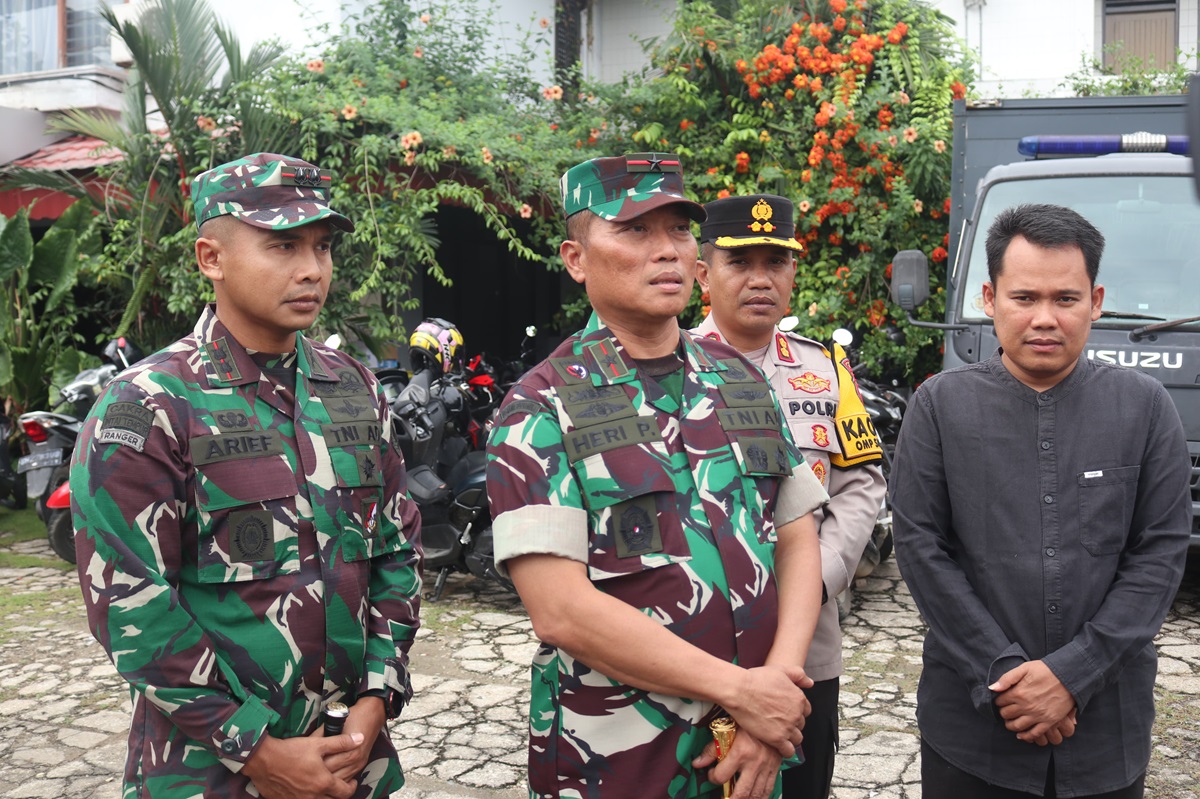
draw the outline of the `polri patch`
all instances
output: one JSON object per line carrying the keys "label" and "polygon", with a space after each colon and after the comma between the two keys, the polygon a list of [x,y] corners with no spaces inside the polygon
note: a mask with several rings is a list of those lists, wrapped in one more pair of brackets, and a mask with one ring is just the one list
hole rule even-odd
{"label": "polri patch", "polygon": [[142,452],[153,423],[154,411],[135,403],[117,402],[108,407],[103,418],[101,429],[97,437],[98,442],[102,444],[116,443],[133,448],[138,452]]}
{"label": "polri patch", "polygon": [[229,552],[231,560],[235,562],[252,562],[272,559],[274,555],[273,529],[274,525],[272,514],[264,509],[253,511],[240,511],[231,513],[229,519]]}
{"label": "polri patch", "polygon": [[658,515],[654,495],[647,495],[627,500],[613,507],[610,518],[610,529],[618,558],[629,558],[663,551]]}

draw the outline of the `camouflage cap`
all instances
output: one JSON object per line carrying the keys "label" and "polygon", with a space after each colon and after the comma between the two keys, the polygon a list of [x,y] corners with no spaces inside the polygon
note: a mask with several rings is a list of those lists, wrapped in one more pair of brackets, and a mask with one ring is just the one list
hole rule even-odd
{"label": "camouflage cap", "polygon": [[790,200],[779,195],[760,194],[745,196],[733,196],[706,203],[707,218],[701,226],[700,243],[711,243],[719,249],[727,249],[760,245],[771,245],[780,246],[802,253],[805,247],[795,238],[794,205]]}
{"label": "camouflage cap", "polygon": [[704,206],[684,197],[681,161],[677,156],[663,153],[636,153],[623,156],[592,159],[569,169],[559,180],[564,208],[567,218],[582,210],[589,210],[608,221],[626,221],[659,207],[675,203],[681,204],[692,219],[701,223],[705,218]]}
{"label": "camouflage cap", "polygon": [[198,227],[208,220],[219,216],[230,215],[254,227],[275,230],[289,229],[324,219],[344,231],[354,231],[354,225],[348,218],[333,211],[328,205],[332,180],[330,172],[297,158],[269,153],[256,153],[216,167],[198,175],[193,180],[191,194]]}

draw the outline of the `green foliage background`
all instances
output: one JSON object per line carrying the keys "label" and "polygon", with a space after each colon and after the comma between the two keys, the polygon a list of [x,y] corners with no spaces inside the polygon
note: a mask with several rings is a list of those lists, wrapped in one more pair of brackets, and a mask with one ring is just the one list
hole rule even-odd
{"label": "green foliage background", "polygon": [[[96,316],[108,332],[131,335],[149,352],[186,332],[211,291],[194,266],[189,184],[196,173],[256,150],[294,153],[337,173],[333,204],[358,224],[335,245],[336,283],[315,335],[351,334],[376,352],[407,335],[397,312],[414,306],[413,288],[426,274],[446,283],[433,212],[448,204],[468,209],[531,269],[560,269],[557,247],[562,235],[557,182],[566,167],[592,157],[662,149],[682,155],[690,193],[703,202],[728,193],[776,192],[793,198],[800,210],[798,230],[809,248],[800,265],[792,305],[808,335],[825,338],[837,325],[856,328],[865,336],[861,353],[879,369],[918,379],[937,368],[937,341],[931,332],[907,327],[887,298],[888,265],[895,251],[916,246],[932,257],[935,300],[920,310],[924,319],[939,319],[948,187],[951,96],[965,92],[970,73],[947,20],[920,0],[802,0],[788,4],[759,0],[681,2],[673,33],[653,46],[651,68],[614,84],[595,84],[554,69],[551,20],[530,19],[522,41],[491,47],[497,24],[494,4],[466,0],[424,5],[404,0],[383,0],[334,36],[319,58],[291,56],[270,42],[243,52],[232,32],[218,23],[204,0],[158,0],[135,22],[110,21],[135,57],[124,120],[71,112],[57,122],[61,129],[101,138],[124,155],[121,162],[102,169],[103,190],[89,189],[68,176],[8,170],[8,183],[53,188],[80,196],[97,209],[105,247],[79,276],[90,289],[78,312]],[[574,299],[562,309],[565,328],[580,320],[586,303]],[[698,320],[704,302],[697,296],[685,321]],[[536,76],[556,74],[564,85],[543,84]]]}

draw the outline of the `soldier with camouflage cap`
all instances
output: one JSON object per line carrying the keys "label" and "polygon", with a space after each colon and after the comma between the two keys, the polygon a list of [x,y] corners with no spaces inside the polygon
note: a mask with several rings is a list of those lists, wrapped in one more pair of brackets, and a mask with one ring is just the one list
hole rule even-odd
{"label": "soldier with camouflage cap", "polygon": [[795,234],[793,203],[777,194],[729,197],[706,204],[707,217],[701,228],[701,257],[696,278],[709,297],[711,312],[691,334],[729,343],[761,369],[776,393],[793,437],[830,496],[828,504],[814,513],[819,529],[823,585],[830,600],[824,604],[804,669],[815,684],[805,692],[814,710],[805,725],[804,763],[783,772],[784,799],[823,799],[829,795],[838,737],[838,705],[842,640],[835,597],[850,585],[863,550],[872,532],[886,489],[880,464],[881,448],[861,401],[844,352],[835,344],[825,345],[777,327],[787,311],[796,270],[795,254],[803,249]]}
{"label": "soldier with camouflage cap", "polygon": [[[497,563],[509,571],[542,643],[533,663],[529,763],[531,797],[720,797],[722,783],[738,776],[734,797],[777,795],[779,763],[800,744],[807,705],[801,688],[811,684],[802,668],[821,600],[818,544],[812,512],[827,498],[786,431],[777,402],[758,371],[726,344],[689,338],[676,323],[692,290],[698,253],[689,222],[705,218],[702,207],[684,197],[679,159],[662,153],[590,160],[567,171],[561,183],[569,236],[559,249],[570,276],[585,287],[594,312],[588,324],[518,382],[502,406],[488,446],[488,491],[493,510]],[[741,725],[731,750],[717,766],[709,724],[721,712]]]}
{"label": "soldier with camouflage cap", "polygon": [[[299,159],[260,152],[198,175],[191,189],[200,233],[195,250],[200,272],[213,282],[217,302],[205,308],[191,334],[115,377],[87,418],[72,460],[71,479],[79,573],[91,629],[131,688],[134,715],[124,775],[124,796],[175,799],[187,797],[385,797],[404,783],[386,726],[411,696],[407,654],[419,623],[419,513],[406,494],[405,464],[389,437],[388,410],[377,381],[362,364],[299,333],[314,323],[330,288],[332,226],[352,231],[351,221],[329,208],[330,174]],[[341,736],[322,735],[322,706],[335,699],[351,706]]]}

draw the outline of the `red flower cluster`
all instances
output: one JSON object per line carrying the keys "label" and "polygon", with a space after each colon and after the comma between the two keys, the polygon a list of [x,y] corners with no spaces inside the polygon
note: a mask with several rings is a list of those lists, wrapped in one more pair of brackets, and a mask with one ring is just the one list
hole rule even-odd
{"label": "red flower cluster", "polygon": [[899,44],[909,30],[908,25],[902,21],[899,21],[887,35],[887,41],[892,44]]}

